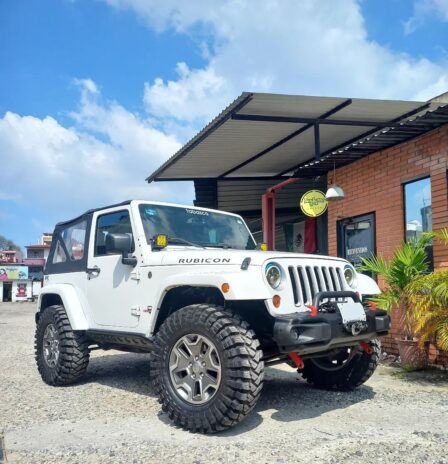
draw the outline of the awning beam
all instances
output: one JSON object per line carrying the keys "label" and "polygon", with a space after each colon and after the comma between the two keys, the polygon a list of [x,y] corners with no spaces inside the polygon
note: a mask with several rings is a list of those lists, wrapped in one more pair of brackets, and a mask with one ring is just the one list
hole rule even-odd
{"label": "awning beam", "polygon": [[310,118],[302,117],[280,116],[262,115],[244,114],[233,114],[231,119],[235,120],[259,122],[295,123],[302,124],[312,124],[310,125],[319,124],[329,125],[348,126],[373,127],[380,128],[391,127],[391,122],[378,121],[356,120],[329,119],[321,118]]}
{"label": "awning beam", "polygon": [[[331,148],[321,154],[321,158],[329,157],[328,156],[355,143],[359,140],[361,140],[368,136],[372,135],[380,129],[380,127],[376,127],[372,129],[359,136],[357,136],[337,146]],[[426,104],[399,117],[391,121],[386,126],[392,128],[396,125],[400,131],[400,122],[412,116],[429,107],[429,103]],[[276,175],[281,177],[285,175],[290,172],[293,172],[295,177],[301,177],[303,174],[299,176],[298,172],[301,168],[310,163],[310,161],[305,161],[307,162],[303,162],[284,170]],[[361,143],[358,143],[353,147],[350,148],[360,147]],[[337,161],[337,154],[335,154],[335,158]],[[407,129],[409,127],[403,126]],[[380,148],[384,148],[382,145]]]}
{"label": "awning beam", "polygon": [[[236,171],[259,158],[263,156],[306,131],[314,126],[314,123],[309,123],[295,131],[258,153],[254,155],[248,159],[220,175],[218,178],[221,179]],[[352,103],[352,99],[346,99],[346,100],[320,116],[318,119],[322,120],[336,113],[344,108],[348,106]]]}

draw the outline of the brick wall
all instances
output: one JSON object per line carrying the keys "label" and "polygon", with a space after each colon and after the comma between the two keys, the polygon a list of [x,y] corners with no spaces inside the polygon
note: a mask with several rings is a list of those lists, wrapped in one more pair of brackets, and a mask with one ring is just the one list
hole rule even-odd
{"label": "brick wall", "polygon": [[[403,186],[404,182],[427,176],[431,176],[433,229],[448,227],[448,192],[447,179],[448,157],[448,124],[414,140],[374,154],[336,171],[336,181],[344,190],[346,198],[341,201],[330,203],[328,211],[328,228],[329,254],[337,255],[337,237],[336,224],[337,220],[372,212],[376,212],[376,251],[388,259],[404,239],[404,209]],[[434,263],[436,268],[448,267],[448,249],[437,243],[434,246]],[[383,340],[384,350],[390,352],[396,352],[396,345],[393,338],[400,334],[400,329],[395,322],[390,335]],[[439,353],[438,358],[448,364],[448,356]],[[432,356],[436,356],[433,349]]]}

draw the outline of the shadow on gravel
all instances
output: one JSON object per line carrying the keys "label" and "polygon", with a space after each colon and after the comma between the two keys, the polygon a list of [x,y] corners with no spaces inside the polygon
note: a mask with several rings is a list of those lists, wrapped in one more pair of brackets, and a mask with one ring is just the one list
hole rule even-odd
{"label": "shadow on gravel", "polygon": [[149,355],[145,354],[138,354],[127,353],[123,354],[106,354],[103,356],[95,356],[90,359],[89,366],[85,377],[82,383],[97,383],[150,397],[154,397],[150,384],[150,372]]}
{"label": "shadow on gravel", "polygon": [[257,427],[263,420],[260,412],[268,410],[274,410],[271,416],[272,419],[281,422],[297,421],[317,417],[330,411],[344,409],[360,402],[372,399],[375,393],[371,387],[364,385],[351,392],[344,392],[321,390],[313,387],[303,380],[300,375],[293,371],[286,371],[267,368],[263,390],[260,400],[252,413],[239,425],[234,428],[219,434],[219,436],[232,436],[241,434]]}
{"label": "shadow on gravel", "polygon": [[[343,392],[320,390],[308,385],[294,370],[289,371],[272,368],[266,368],[264,388],[260,400],[252,413],[239,425],[225,432],[220,433],[214,436],[234,436],[243,434],[259,426],[263,420],[260,412],[270,410],[274,411],[271,416],[272,419],[281,422],[299,421],[319,416],[329,411],[344,409],[354,404],[373,398],[375,394],[371,387],[365,385],[352,392]],[[92,357],[84,383],[98,383],[112,387],[150,397],[155,397],[150,385],[150,373],[149,356],[144,354],[108,354]],[[165,414],[160,413],[159,417],[162,422],[170,424]]]}

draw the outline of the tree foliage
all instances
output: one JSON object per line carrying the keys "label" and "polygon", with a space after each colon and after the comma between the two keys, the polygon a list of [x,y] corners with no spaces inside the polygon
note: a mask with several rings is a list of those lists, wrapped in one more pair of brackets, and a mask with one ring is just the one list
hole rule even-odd
{"label": "tree foliage", "polygon": [[16,245],[13,241],[8,239],[2,235],[0,235],[0,250],[14,250],[21,251],[20,246]]}
{"label": "tree foliage", "polygon": [[[437,345],[442,349],[448,351],[448,270],[441,270],[427,275],[420,276],[410,282],[406,289],[406,291],[409,301],[413,304],[414,310],[415,329],[419,336],[421,346],[427,341],[434,337]],[[435,237],[443,243],[448,246],[448,228],[434,234]]]}

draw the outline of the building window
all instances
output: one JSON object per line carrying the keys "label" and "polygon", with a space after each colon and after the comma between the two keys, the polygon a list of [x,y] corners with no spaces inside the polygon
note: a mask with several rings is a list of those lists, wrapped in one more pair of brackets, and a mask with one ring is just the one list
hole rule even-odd
{"label": "building window", "polygon": [[44,258],[44,250],[42,249],[33,250],[35,249],[29,249],[27,254],[27,258],[38,259]]}
{"label": "building window", "polygon": [[[429,177],[410,182],[404,185],[405,214],[406,240],[418,240],[424,232],[428,232],[432,231],[432,209],[431,186],[431,179]],[[432,245],[430,245],[427,250],[430,269],[433,269],[433,260]]]}
{"label": "building window", "polygon": [[406,240],[418,239],[422,233],[432,231],[432,212],[431,189],[431,183],[430,178],[426,178],[407,183],[404,187],[405,197],[405,212],[406,234]]}

